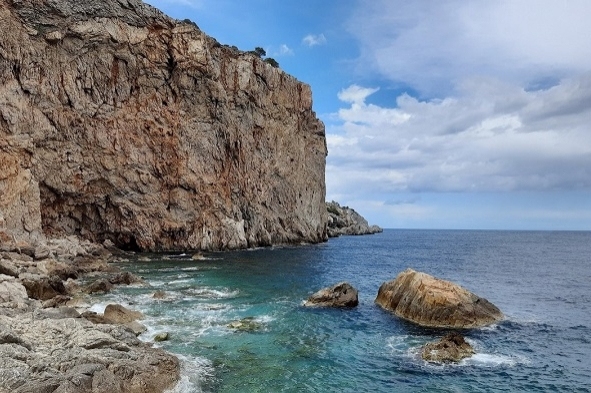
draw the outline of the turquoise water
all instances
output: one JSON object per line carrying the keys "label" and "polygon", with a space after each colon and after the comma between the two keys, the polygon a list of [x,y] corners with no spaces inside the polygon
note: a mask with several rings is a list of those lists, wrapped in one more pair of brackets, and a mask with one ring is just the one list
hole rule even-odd
{"label": "turquoise water", "polygon": [[[180,356],[183,362],[183,379],[174,392],[393,392],[588,391],[591,383],[591,232],[526,232],[387,230],[381,234],[359,237],[343,237],[318,245],[205,254],[206,260],[192,260],[190,255],[141,255],[121,267],[144,277],[150,283],[150,287],[122,287],[98,299],[97,312],[109,302],[117,302],[145,312],[149,331],[140,337],[149,342],[157,332],[169,331],[171,339],[158,345]],[[375,306],[373,302],[381,283],[391,279],[408,267],[456,282],[495,303],[507,315],[507,320],[492,326],[465,332],[466,336],[479,353],[458,365],[432,365],[421,360],[417,353],[422,344],[440,337],[444,332],[418,327],[403,321]],[[340,281],[348,281],[360,291],[360,305],[352,310],[302,308],[302,302],[314,291]],[[244,318],[255,326],[253,331],[241,331],[227,327],[230,323]],[[156,289],[168,293],[165,300],[152,299]]]}

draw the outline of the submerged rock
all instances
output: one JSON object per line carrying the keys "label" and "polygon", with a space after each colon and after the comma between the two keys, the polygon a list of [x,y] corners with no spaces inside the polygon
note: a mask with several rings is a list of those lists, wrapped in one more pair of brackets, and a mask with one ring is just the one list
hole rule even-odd
{"label": "submerged rock", "polygon": [[161,332],[163,333],[159,333],[154,336],[154,341],[157,342],[167,341],[169,338],[169,333],[167,332]]}
{"label": "submerged rock", "polygon": [[304,306],[310,307],[312,306],[345,308],[358,306],[358,291],[348,283],[342,282],[330,287],[324,288],[310,296],[304,304]]}
{"label": "submerged rock", "polygon": [[235,330],[249,332],[258,330],[262,328],[262,324],[254,319],[254,317],[246,317],[240,320],[234,321],[227,324],[227,328],[228,327]]}
{"label": "submerged rock", "polygon": [[386,310],[392,311],[398,316],[422,326],[448,328],[473,328],[487,325],[503,319],[503,315],[497,307],[485,299],[474,294],[454,283],[436,278],[427,274],[408,269],[399,274],[396,279],[382,284],[377,295],[375,302]]}
{"label": "submerged rock", "polygon": [[422,347],[421,352],[421,357],[425,360],[431,362],[457,362],[465,358],[472,356],[475,352],[472,346],[466,341],[462,335],[456,332],[453,332],[448,334],[436,342],[429,343]]}

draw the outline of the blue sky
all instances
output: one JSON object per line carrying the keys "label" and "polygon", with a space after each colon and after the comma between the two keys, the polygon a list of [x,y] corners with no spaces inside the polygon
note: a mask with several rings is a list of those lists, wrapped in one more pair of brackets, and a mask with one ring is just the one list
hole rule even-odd
{"label": "blue sky", "polygon": [[261,46],[289,73],[312,86],[315,112],[325,122],[329,154],[327,158],[327,199],[353,207],[372,223],[391,228],[591,230],[591,39],[591,2],[587,0],[486,0],[410,1],[388,0],[234,0],[151,0],[147,1],[174,18],[194,20],[201,29],[222,43],[248,50]]}

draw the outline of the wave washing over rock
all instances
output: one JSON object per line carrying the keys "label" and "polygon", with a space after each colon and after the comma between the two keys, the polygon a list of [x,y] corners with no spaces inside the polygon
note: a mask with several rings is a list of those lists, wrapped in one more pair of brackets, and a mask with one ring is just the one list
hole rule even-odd
{"label": "wave washing over rock", "polygon": [[311,88],[252,54],[224,46],[202,32],[192,23],[174,20],[138,0],[101,1],[81,0],[0,0],[0,203],[0,236],[33,241],[49,236],[77,235],[96,242],[109,240],[119,247],[138,250],[231,249],[286,243],[319,242],[327,239],[325,195],[325,161],[327,153],[324,126],[312,110]]}
{"label": "wave washing over rock", "polygon": [[375,225],[370,226],[367,220],[364,218],[353,209],[346,206],[341,207],[339,203],[334,201],[326,203],[328,214],[328,237],[337,237],[343,235],[362,235],[379,233],[383,231],[379,226]]}

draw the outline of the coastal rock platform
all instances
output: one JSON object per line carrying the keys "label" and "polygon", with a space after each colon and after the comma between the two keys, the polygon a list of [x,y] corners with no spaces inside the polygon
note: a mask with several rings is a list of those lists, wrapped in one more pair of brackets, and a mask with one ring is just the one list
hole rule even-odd
{"label": "coastal rock platform", "polygon": [[138,322],[129,320],[140,318],[141,314],[117,305],[111,306],[106,316],[88,317],[89,312],[74,308],[86,299],[85,289],[69,276],[66,285],[50,266],[67,271],[79,278],[86,274],[105,275],[104,280],[126,283],[138,280],[120,280],[128,276],[107,262],[112,256],[100,246],[72,237],[63,239],[40,242],[34,245],[46,249],[41,260],[22,251],[36,248],[26,243],[0,242],[0,262],[6,274],[0,274],[0,393],[51,392],[59,393],[114,392],[160,393],[173,386],[180,377],[180,364],[176,357],[137,339],[138,330],[129,325]]}

